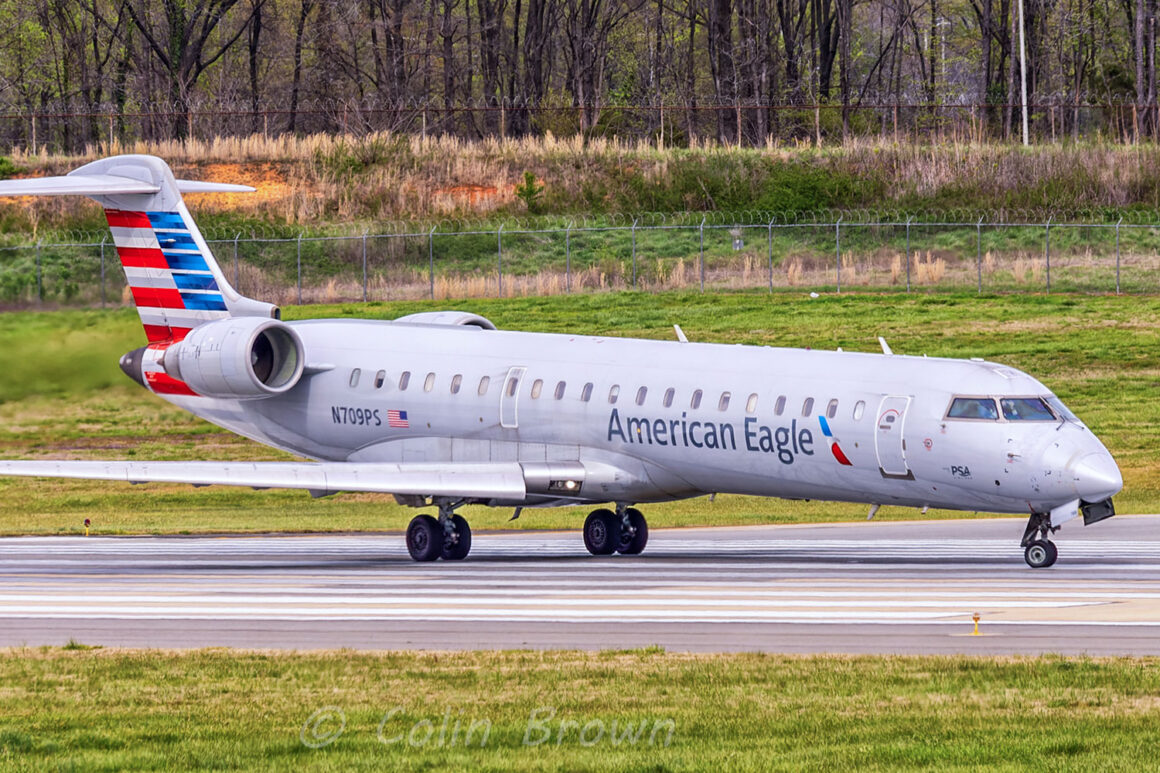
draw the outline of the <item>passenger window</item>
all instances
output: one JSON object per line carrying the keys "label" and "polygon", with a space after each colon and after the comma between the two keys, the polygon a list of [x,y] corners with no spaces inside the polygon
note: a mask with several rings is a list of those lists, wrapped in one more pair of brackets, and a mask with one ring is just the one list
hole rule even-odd
{"label": "passenger window", "polygon": [[642,386],[638,390],[636,397],[636,403],[639,407],[639,405],[643,405],[647,394],[647,387]]}
{"label": "passenger window", "polygon": [[450,391],[453,394],[458,394],[460,390],[463,378],[461,374],[456,374],[453,378],[451,382]]}
{"label": "passenger window", "polygon": [[947,414],[947,418],[958,419],[998,420],[999,414],[993,399],[989,398],[975,398],[961,397],[953,399]]}
{"label": "passenger window", "polygon": [[609,404],[616,404],[618,397],[620,388],[619,385],[613,385],[610,389],[608,399]]}
{"label": "passenger window", "polygon": [[376,389],[381,389],[385,381],[386,374],[386,370],[379,370],[375,376],[374,385]]}
{"label": "passenger window", "polygon": [[513,376],[508,379],[506,387],[507,397],[515,397],[518,389],[519,381],[519,377]]}
{"label": "passenger window", "polygon": [[787,400],[786,396],[782,395],[783,396],[779,396],[775,404],[775,415],[783,415]]}
{"label": "passenger window", "polygon": [[556,400],[560,400],[564,398],[566,387],[566,383],[563,381],[559,381],[557,385],[554,393],[554,397]]}
{"label": "passenger window", "polygon": [[724,411],[728,409],[729,404],[731,395],[729,392],[723,392],[719,400],[718,408],[720,411]]}
{"label": "passenger window", "polygon": [[1056,421],[1055,417],[1042,399],[1037,397],[1031,398],[1000,398],[1000,403],[1004,417],[1009,421]]}
{"label": "passenger window", "polygon": [[802,413],[802,417],[808,417],[812,414],[814,403],[814,398],[806,398],[803,404]]}
{"label": "passenger window", "polygon": [[485,375],[481,378],[477,392],[479,396],[485,396],[489,388],[490,382],[490,377]]}
{"label": "passenger window", "polygon": [[356,368],[351,371],[349,382],[349,386],[354,389],[358,385],[361,373],[361,369]]}
{"label": "passenger window", "polygon": [[839,405],[837,399],[832,399],[828,405],[826,414],[829,419],[833,419],[836,417]]}
{"label": "passenger window", "polygon": [[863,417],[865,408],[865,402],[860,400],[855,405],[853,410],[852,417],[854,421],[859,421]]}
{"label": "passenger window", "polygon": [[531,395],[530,395],[532,399],[538,399],[541,395],[543,384],[543,379],[536,379],[533,383],[531,390]]}
{"label": "passenger window", "polygon": [[409,371],[405,371],[401,373],[398,387],[400,391],[404,391],[408,388],[410,376],[411,375]]}
{"label": "passenger window", "polygon": [[581,394],[581,401],[585,402],[589,402],[591,398],[594,386],[592,382],[588,382],[583,386]]}
{"label": "passenger window", "polygon": [[693,409],[699,409],[702,401],[702,390],[698,389],[693,392],[691,399],[690,406]]}
{"label": "passenger window", "polygon": [[746,413],[752,414],[756,412],[758,397],[757,393],[752,393],[749,397],[746,404]]}
{"label": "passenger window", "polygon": [[424,384],[424,392],[431,392],[434,386],[435,382],[435,372],[429,372],[426,377]]}
{"label": "passenger window", "polygon": [[675,388],[668,388],[665,393],[663,397],[663,407],[668,408],[672,406],[675,395]]}

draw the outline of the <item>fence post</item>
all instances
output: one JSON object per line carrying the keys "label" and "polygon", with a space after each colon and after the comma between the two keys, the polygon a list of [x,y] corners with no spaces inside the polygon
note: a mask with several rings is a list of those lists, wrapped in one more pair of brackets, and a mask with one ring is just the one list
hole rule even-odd
{"label": "fence post", "polygon": [[1050,293],[1051,289],[1051,281],[1050,272],[1051,268],[1050,261],[1050,227],[1052,216],[1049,216],[1045,227],[1045,250],[1046,282],[1046,292]]}
{"label": "fence post", "polygon": [[240,232],[236,232],[234,240],[234,255],[235,277],[234,288],[238,290],[240,282],[239,251],[238,241],[240,237]]}
{"label": "fence post", "polygon": [[297,239],[297,301],[298,305],[302,305],[302,274],[301,251],[302,234],[299,232]]}
{"label": "fence post", "polygon": [[570,231],[573,225],[572,221],[569,221],[566,227],[566,292],[571,293],[571,277],[570,254]]}
{"label": "fence post", "polygon": [[773,255],[772,232],[773,220],[771,219],[768,224],[768,234],[767,238],[768,246],[769,282],[769,291],[772,295],[773,289]]}
{"label": "fence post", "polygon": [[1120,253],[1120,228],[1123,219],[1122,215],[1116,225],[1115,239],[1116,247],[1116,293],[1120,294],[1121,290],[1120,281],[1121,258]]}
{"label": "fence post", "polygon": [[502,234],[503,224],[501,223],[497,230],[497,256],[498,278],[498,294],[501,299],[503,296],[503,283],[502,260]]}
{"label": "fence post", "polygon": [[634,218],[632,229],[632,256],[633,278],[633,289],[637,289],[637,266],[636,243],[636,227],[637,229],[638,218]]}
{"label": "fence post", "polygon": [[368,299],[368,281],[367,258],[367,231],[365,228],[362,238],[362,258],[363,280],[363,302],[366,303]]}
{"label": "fence post", "polygon": [[914,216],[908,216],[906,224],[906,253],[905,258],[906,264],[905,268],[906,274],[906,290],[909,294],[911,290],[911,252],[910,243],[911,223]]}
{"label": "fence post", "polygon": [[705,266],[704,243],[704,232],[705,216],[703,215],[701,223],[699,227],[700,241],[700,289],[702,293],[704,292],[705,278]]}
{"label": "fence post", "polygon": [[981,241],[981,224],[983,220],[982,215],[977,223],[977,261],[978,283],[978,293],[982,293],[982,264]]}
{"label": "fence post", "polygon": [[428,236],[429,246],[429,287],[430,299],[434,300],[435,296],[434,289],[434,269],[433,246],[433,235],[438,226],[437,224],[430,229]]}
{"label": "fence post", "polygon": [[38,240],[36,247],[36,267],[38,303],[43,303],[43,298],[42,276],[41,257],[41,249],[43,240]]}
{"label": "fence post", "polygon": [[101,287],[101,306],[103,310],[106,305],[106,276],[105,247],[108,237],[104,234],[100,247],[100,265]]}
{"label": "fence post", "polygon": [[840,215],[835,225],[836,245],[836,292],[841,293],[841,260],[840,237],[840,228],[841,222],[844,216]]}

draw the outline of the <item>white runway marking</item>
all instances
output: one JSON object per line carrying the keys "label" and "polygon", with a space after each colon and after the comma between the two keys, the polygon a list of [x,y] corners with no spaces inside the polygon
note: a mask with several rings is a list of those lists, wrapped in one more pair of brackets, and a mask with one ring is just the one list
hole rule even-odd
{"label": "white runway marking", "polygon": [[[1010,523],[980,522],[979,532],[1001,534],[1002,538],[947,538],[966,531],[965,524],[828,529],[673,530],[656,532],[644,557],[590,557],[577,534],[477,534],[469,561],[412,564],[398,535],[135,538],[0,538],[0,644],[27,643],[48,631],[86,639],[86,630],[151,642],[150,630],[170,631],[180,647],[193,636],[200,643],[216,643],[212,631],[242,625],[250,646],[264,646],[269,631],[286,629],[289,645],[344,646],[356,625],[369,642],[400,641],[407,645],[447,647],[484,631],[516,647],[549,640],[552,646],[570,646],[567,631],[582,631],[601,646],[619,646],[628,630],[679,646],[724,647],[736,625],[789,631],[822,625],[833,632],[861,625],[907,638],[906,630],[966,631],[976,612],[992,630],[1070,630],[1060,644],[1123,629],[1138,643],[1160,624],[1160,521],[1135,521],[1128,539],[1076,539],[1060,543],[1060,565],[1044,572],[1027,569]],[[896,536],[924,529],[938,535]],[[756,648],[768,639],[756,633]]]}

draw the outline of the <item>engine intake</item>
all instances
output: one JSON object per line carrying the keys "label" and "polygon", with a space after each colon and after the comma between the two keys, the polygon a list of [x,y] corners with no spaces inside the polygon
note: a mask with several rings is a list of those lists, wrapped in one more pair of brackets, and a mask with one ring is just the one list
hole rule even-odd
{"label": "engine intake", "polygon": [[219,320],[196,327],[185,338],[167,349],[162,360],[163,367],[169,375],[184,382],[198,394],[211,397],[250,399],[266,397],[286,392],[295,386],[301,377],[305,361],[301,339],[291,327],[276,320],[244,317]]}

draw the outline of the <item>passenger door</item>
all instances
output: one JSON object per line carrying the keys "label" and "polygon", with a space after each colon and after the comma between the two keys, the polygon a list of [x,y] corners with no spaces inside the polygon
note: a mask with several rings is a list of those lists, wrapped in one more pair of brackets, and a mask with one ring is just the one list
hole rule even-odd
{"label": "passenger door", "polygon": [[906,396],[884,396],[879,406],[875,434],[877,457],[882,474],[889,477],[911,478],[912,475],[906,460],[906,448],[904,434],[905,417],[912,397]]}

